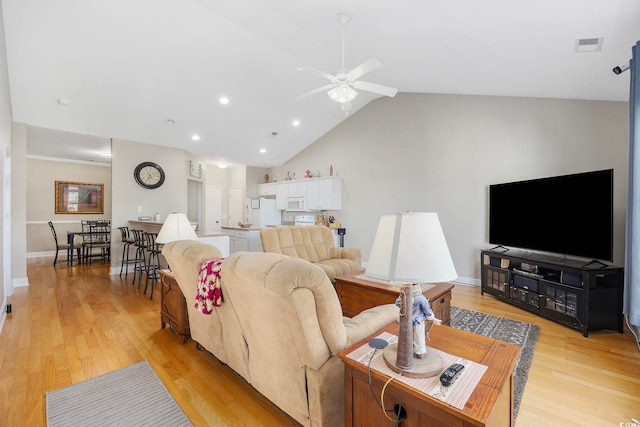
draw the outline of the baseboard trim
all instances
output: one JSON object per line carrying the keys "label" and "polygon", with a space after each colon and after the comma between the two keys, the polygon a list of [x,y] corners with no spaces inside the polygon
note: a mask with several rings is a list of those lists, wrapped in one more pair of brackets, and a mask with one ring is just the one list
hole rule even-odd
{"label": "baseboard trim", "polygon": [[459,277],[452,281],[454,283],[473,286],[479,286],[481,285],[481,281],[480,279],[461,277]]}

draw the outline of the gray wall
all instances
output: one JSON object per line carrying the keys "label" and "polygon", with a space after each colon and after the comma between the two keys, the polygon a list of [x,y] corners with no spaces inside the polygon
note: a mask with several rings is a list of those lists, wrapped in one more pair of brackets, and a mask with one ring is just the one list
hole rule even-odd
{"label": "gray wall", "polygon": [[611,168],[615,169],[614,262],[623,265],[627,169],[628,129],[628,103],[528,98],[399,93],[395,98],[379,98],[362,109],[284,165],[269,170],[269,175],[283,178],[288,170],[301,177],[306,169],[318,170],[328,176],[330,165],[334,166],[334,174],[343,177],[343,210],[332,213],[347,228],[346,245],[361,248],[366,263],[381,214],[406,211],[437,211],[461,282],[477,283],[480,276],[479,250],[488,248],[488,185],[495,183]]}

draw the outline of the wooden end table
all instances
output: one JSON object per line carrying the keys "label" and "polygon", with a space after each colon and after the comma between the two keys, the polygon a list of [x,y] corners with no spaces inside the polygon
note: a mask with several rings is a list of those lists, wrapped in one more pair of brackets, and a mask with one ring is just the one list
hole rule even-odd
{"label": "wooden end table", "polygon": [[179,341],[181,345],[190,337],[190,329],[187,309],[186,300],[178,284],[174,274],[169,270],[161,268],[160,273],[162,286],[161,293],[161,328],[164,329],[166,324],[169,324],[170,328],[179,335]]}
{"label": "wooden end table", "polygon": [[[446,326],[438,326],[431,329],[428,346],[465,359],[487,366],[487,369],[462,409],[458,409],[448,404],[399,381],[391,381],[385,389],[384,396],[384,404],[386,409],[393,409],[395,404],[401,404],[406,412],[406,419],[402,422],[402,426],[425,426],[429,425],[466,427],[475,426],[512,426],[513,416],[514,368],[521,350],[519,346]],[[396,321],[353,346],[340,352],[338,356],[345,364],[345,427],[363,426],[374,427],[390,426],[394,424],[386,418],[376,400],[380,401],[382,389],[390,377],[372,368],[371,373],[371,385],[376,397],[371,394],[367,366],[347,357],[349,353],[363,345],[369,346],[368,341],[384,331],[397,335],[399,327]]]}
{"label": "wooden end table", "polygon": [[[344,316],[352,317],[367,309],[380,305],[394,303],[402,288],[395,285],[391,285],[387,282],[359,277],[364,274],[365,270],[336,277],[334,285],[341,304]],[[451,289],[455,286],[451,283],[423,284],[423,295],[429,300],[431,308],[437,318],[441,319],[444,325],[450,324]]]}

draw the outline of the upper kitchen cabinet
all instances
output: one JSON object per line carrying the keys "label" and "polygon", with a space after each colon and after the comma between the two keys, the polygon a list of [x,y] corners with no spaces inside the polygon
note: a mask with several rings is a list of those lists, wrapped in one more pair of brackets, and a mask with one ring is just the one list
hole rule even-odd
{"label": "upper kitchen cabinet", "polygon": [[288,205],[288,183],[276,183],[276,208],[280,210],[286,210]]}
{"label": "upper kitchen cabinet", "polygon": [[289,181],[288,186],[288,197],[301,197],[306,196],[307,190],[307,180],[302,181]]}
{"label": "upper kitchen cabinet", "polygon": [[276,189],[277,183],[265,183],[263,184],[259,184],[258,187],[258,196],[263,197],[268,197],[272,196],[275,197],[276,195]]}
{"label": "upper kitchen cabinet", "polygon": [[[276,196],[276,208],[280,210],[310,211],[323,210],[340,210],[342,198],[342,181],[340,177],[321,177],[319,178],[309,178],[297,181],[289,181],[264,184],[258,184],[258,193],[261,197]],[[297,208],[292,210],[290,203],[295,200]],[[306,207],[302,209],[298,207],[301,205]],[[263,187],[270,186],[268,190]]]}
{"label": "upper kitchen cabinet", "polygon": [[341,210],[341,196],[342,182],[340,177],[324,177],[322,178],[312,178],[306,180],[306,192],[307,206],[309,210]]}

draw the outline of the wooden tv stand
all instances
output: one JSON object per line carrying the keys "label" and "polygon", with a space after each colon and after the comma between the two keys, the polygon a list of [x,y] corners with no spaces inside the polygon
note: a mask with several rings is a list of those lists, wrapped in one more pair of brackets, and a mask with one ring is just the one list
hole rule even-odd
{"label": "wooden tv stand", "polygon": [[589,262],[575,259],[557,259],[550,256],[509,249],[508,251],[490,250],[481,251],[481,292],[489,294],[501,300],[536,314],[581,331],[584,337],[588,337],[589,330],[616,330],[623,333],[623,284],[624,268],[596,261]]}

